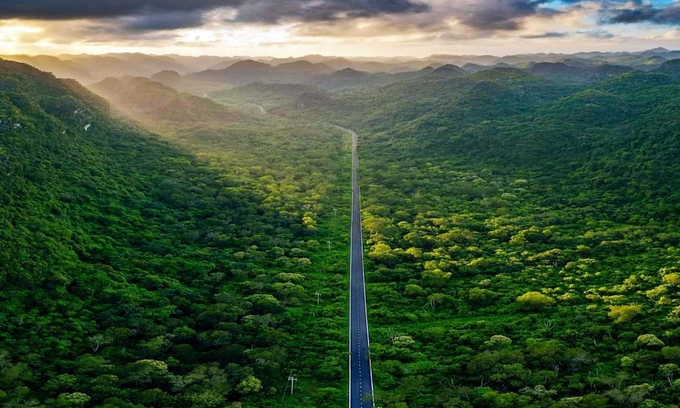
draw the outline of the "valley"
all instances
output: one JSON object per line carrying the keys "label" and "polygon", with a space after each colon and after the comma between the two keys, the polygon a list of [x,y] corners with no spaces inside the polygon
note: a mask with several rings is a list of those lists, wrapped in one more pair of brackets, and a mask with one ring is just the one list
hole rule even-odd
{"label": "valley", "polygon": [[662,374],[674,369],[676,296],[672,284],[678,263],[675,245],[667,240],[675,234],[677,208],[676,181],[677,115],[672,113],[678,97],[677,73],[670,62],[656,72],[622,72],[600,79],[546,78],[522,69],[499,68],[461,76],[423,78],[376,89],[354,90],[319,98],[317,104],[301,106],[303,97],[274,86],[243,87],[228,92],[251,102],[269,100],[276,93],[281,104],[267,109],[290,117],[317,118],[356,128],[362,135],[362,211],[367,253],[366,283],[376,401],[385,406],[664,406],[676,403],[675,377]]}
{"label": "valley", "polygon": [[[680,401],[680,322],[679,146],[680,65],[676,51],[652,50],[641,53],[509,56],[501,58],[440,56],[391,62],[325,58],[291,61],[145,57],[128,55],[108,56],[130,62],[104,78],[89,73],[87,87],[16,62],[0,61],[0,281],[0,402],[1,406],[148,407],[484,407],[675,407]],[[64,68],[87,70],[84,57],[40,60]]]}
{"label": "valley", "polygon": [[[267,401],[282,401],[283,406],[317,406],[319,400],[340,404],[345,400],[346,322],[346,263],[349,231],[342,226],[349,224],[350,139],[334,128],[244,114],[198,98],[183,96],[168,101],[166,87],[158,94],[145,91],[151,110],[126,111],[130,119],[111,118],[107,103],[74,83],[62,82],[27,66],[2,62],[3,122],[11,124],[2,134],[3,187],[2,292],[2,399],[5,406],[30,406],[74,400],[97,406],[221,406],[232,401],[259,407]],[[287,395],[286,380],[291,373],[299,378],[296,389],[302,394]],[[121,103],[138,95],[133,88],[116,99]],[[185,115],[195,109],[202,111],[202,116]]]}

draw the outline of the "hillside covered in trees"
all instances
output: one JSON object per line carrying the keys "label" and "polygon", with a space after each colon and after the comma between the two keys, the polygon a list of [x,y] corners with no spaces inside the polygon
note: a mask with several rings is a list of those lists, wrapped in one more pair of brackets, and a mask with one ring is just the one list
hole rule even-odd
{"label": "hillside covered in trees", "polygon": [[[111,115],[109,104],[73,81],[61,80],[23,64],[0,61],[0,283],[0,404],[4,407],[235,407],[344,405],[346,346],[344,335],[346,232],[338,227],[348,223],[349,141],[337,130],[280,119],[253,118],[205,100],[159,87],[176,99],[145,92],[146,97],[169,99],[154,106],[146,124],[157,123],[154,134]],[[286,396],[287,377],[292,373],[299,378],[297,386],[305,398]],[[199,121],[176,115],[198,109],[205,114]]]}
{"label": "hillside covered in trees", "polygon": [[[376,403],[383,407],[676,407],[680,402],[680,237],[679,228],[680,74],[678,59],[641,67],[554,61],[480,69],[445,65],[353,88],[350,70],[334,77],[342,87],[320,87],[314,84],[256,83],[212,93],[208,100],[141,77],[110,78],[86,88],[17,63],[0,62],[0,280],[0,402],[3,406],[146,407],[340,407],[346,405],[347,338],[346,325],[350,163],[348,138],[330,123],[359,131],[368,306]],[[292,397],[286,381],[291,374],[299,378]]]}
{"label": "hillside covered in trees", "polygon": [[319,118],[355,128],[361,135],[361,178],[367,258],[367,290],[376,401],[385,407],[676,407],[680,393],[680,237],[678,233],[680,152],[680,78],[677,61],[670,61],[649,72],[611,69],[596,75],[591,72],[560,76],[561,66],[489,69],[470,75],[432,75],[387,86],[328,95],[315,104],[299,104],[301,96],[281,87],[249,86],[226,92],[231,96],[258,103],[261,96],[276,94],[281,103],[270,111],[293,117]]}

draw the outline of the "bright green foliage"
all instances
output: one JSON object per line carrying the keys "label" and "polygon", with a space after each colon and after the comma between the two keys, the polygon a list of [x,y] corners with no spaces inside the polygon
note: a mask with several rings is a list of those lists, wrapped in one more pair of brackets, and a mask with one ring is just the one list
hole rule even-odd
{"label": "bright green foliage", "polygon": [[485,344],[491,347],[496,347],[500,348],[511,345],[513,341],[509,338],[505,336],[501,335],[494,335],[492,336],[491,336],[490,340],[486,341]]}
{"label": "bright green foliage", "polygon": [[534,291],[530,291],[522,295],[517,298],[517,302],[528,307],[534,308],[538,308],[544,306],[549,306],[555,303],[555,300],[552,298],[539,292]]}
{"label": "bright green foliage", "polygon": [[57,406],[62,407],[83,407],[89,402],[91,398],[86,394],[78,392],[72,393],[63,393],[58,396],[57,401]]}
{"label": "bright green foliage", "polygon": [[624,305],[620,306],[610,306],[610,311],[608,315],[613,319],[614,319],[614,323],[619,324],[626,323],[630,321],[637,316],[641,312],[641,308],[636,305]]}
{"label": "bright green foliage", "polygon": [[663,346],[665,345],[656,335],[652,334],[644,334],[637,337],[636,344],[638,344],[648,346]]}
{"label": "bright green foliage", "polygon": [[[658,372],[660,364],[677,364],[674,347],[680,341],[677,275],[680,270],[680,240],[678,220],[680,196],[680,130],[680,84],[677,73],[636,71],[580,81],[549,80],[516,68],[497,68],[463,77],[426,76],[379,89],[357,90],[329,96],[325,102],[302,108],[292,103],[273,109],[295,116],[330,121],[357,130],[360,135],[360,175],[365,222],[366,249],[369,254],[366,270],[372,358],[378,405],[420,407],[572,406],[611,407],[677,404],[677,390]],[[389,333],[407,333],[415,341],[408,349],[391,344]],[[659,342],[672,346],[646,345],[636,339],[645,333],[654,333]],[[489,344],[491,337],[503,335],[513,341],[501,347]],[[265,94],[262,84],[249,100]]]}
{"label": "bright green foliage", "polygon": [[240,383],[236,386],[237,391],[243,394],[253,393],[258,391],[262,389],[262,385],[261,381],[252,375],[251,375],[247,377]]}

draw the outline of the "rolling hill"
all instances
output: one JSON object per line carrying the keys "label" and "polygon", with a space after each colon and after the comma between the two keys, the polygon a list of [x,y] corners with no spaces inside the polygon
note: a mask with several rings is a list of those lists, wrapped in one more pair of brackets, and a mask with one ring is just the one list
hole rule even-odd
{"label": "rolling hill", "polygon": [[[340,342],[344,296],[335,297],[347,283],[337,272],[347,251],[339,245],[331,253],[319,244],[318,238],[341,240],[326,222],[330,213],[345,221],[348,212],[343,189],[334,186],[338,179],[349,185],[339,171],[350,160],[341,137],[276,119],[234,124],[222,106],[184,94],[145,79],[106,80],[98,88],[114,88],[120,92],[114,104],[140,97],[130,108],[153,123],[182,122],[174,130],[190,129],[178,139],[166,129],[153,134],[111,116],[108,103],[73,81],[65,81],[23,64],[0,60],[0,282],[4,286],[0,294],[0,402],[3,406],[182,407],[209,407],[239,404],[262,406],[279,403],[291,368],[298,373],[305,399],[286,398],[284,407],[341,406],[345,398],[339,388],[345,344]],[[308,285],[324,296],[320,306],[306,290]],[[196,121],[211,120],[210,126],[196,126]]]}
{"label": "rolling hill", "polygon": [[146,122],[157,121],[167,124],[171,123],[192,124],[207,122],[226,123],[234,122],[238,114],[225,107],[207,99],[179,92],[174,89],[145,78],[125,77],[121,79],[110,78],[89,87],[96,93],[110,101],[115,108],[131,116]]}
{"label": "rolling hill", "polygon": [[[89,89],[22,64],[0,60],[0,281],[0,404],[9,406],[180,407],[258,406],[335,407],[346,406],[346,277],[349,180],[347,138],[330,123],[358,130],[368,312],[376,404],[386,407],[675,407],[680,385],[680,222],[680,62],[676,51],[658,49],[637,53],[536,54],[501,57],[434,55],[424,69],[395,73],[361,71],[358,66],[382,67],[416,63],[410,59],[335,60],[324,57],[240,61],[222,69],[181,77],[179,71],[157,73],[153,79],[232,86],[203,99],[141,77],[106,78]],[[291,372],[300,379],[293,397],[285,388]]]}

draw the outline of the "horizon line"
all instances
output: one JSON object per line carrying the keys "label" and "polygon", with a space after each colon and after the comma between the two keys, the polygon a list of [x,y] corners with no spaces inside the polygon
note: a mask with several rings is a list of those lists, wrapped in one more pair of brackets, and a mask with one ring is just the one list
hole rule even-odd
{"label": "horizon line", "polygon": [[436,53],[423,57],[418,57],[407,55],[381,56],[353,55],[355,56],[330,55],[318,53],[308,54],[297,56],[292,55],[285,57],[277,57],[270,55],[221,55],[207,54],[195,55],[175,53],[168,53],[162,54],[136,51],[120,52],[92,53],[83,53],[73,54],[67,53],[55,54],[37,53],[39,54],[30,53],[0,54],[0,58],[5,56],[10,57],[15,56],[37,57],[42,56],[46,56],[58,58],[63,57],[96,56],[119,55],[139,55],[163,57],[169,57],[176,56],[190,58],[221,58],[264,59],[276,60],[281,59],[301,59],[314,56],[329,58],[358,59],[380,59],[384,60],[397,59],[426,60],[437,56],[458,57],[487,57],[502,58],[516,56],[549,55],[564,55],[587,54],[595,53],[600,54],[636,54],[658,50],[665,50],[662,52],[680,52],[680,49],[670,49],[663,47],[656,47],[640,50],[610,51],[602,51],[596,50],[569,52],[548,52],[544,51],[528,53],[511,53],[502,55],[488,54],[458,54]]}

